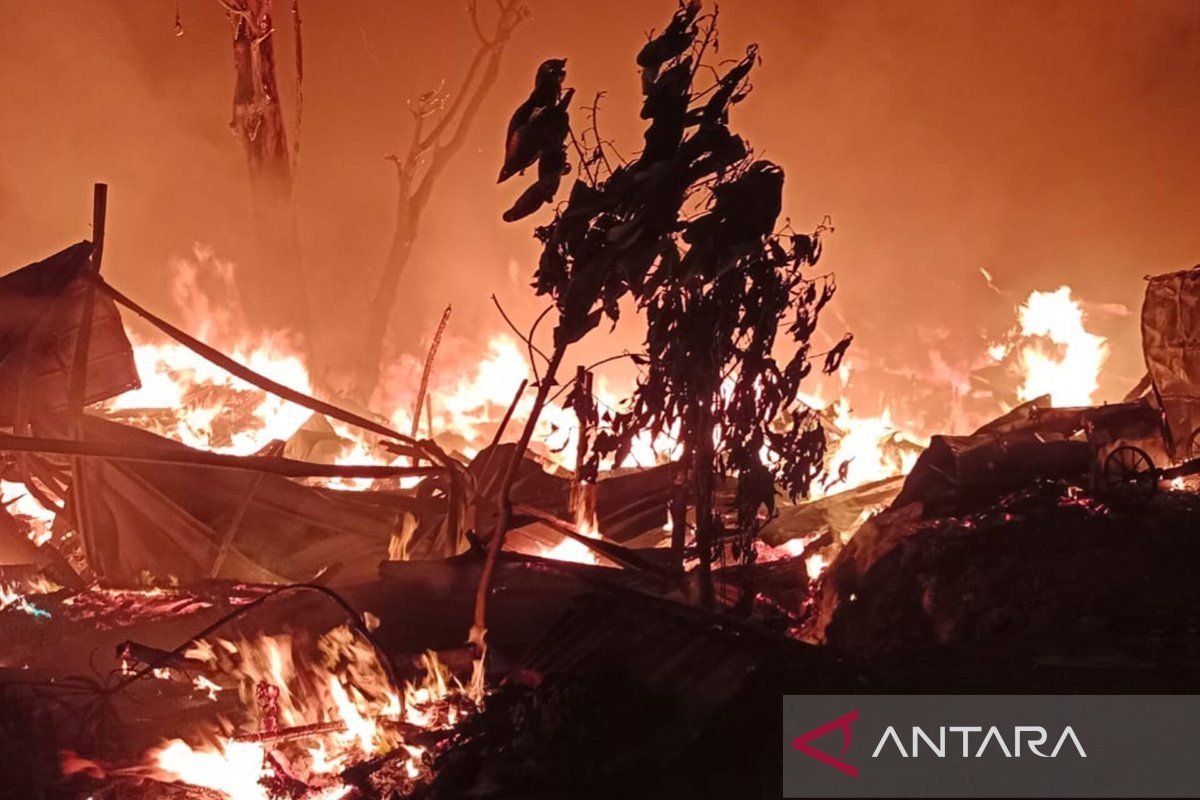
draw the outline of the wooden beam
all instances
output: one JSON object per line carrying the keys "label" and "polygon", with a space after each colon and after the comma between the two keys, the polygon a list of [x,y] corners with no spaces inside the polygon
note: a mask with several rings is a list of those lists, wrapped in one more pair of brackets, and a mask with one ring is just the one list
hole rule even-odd
{"label": "wooden beam", "polygon": [[[74,360],[68,388],[69,411],[73,414],[71,429],[74,438],[82,440],[82,418],[87,397],[87,383],[91,336],[95,306],[96,285],[94,281],[88,281],[85,288],[81,313],[76,334]],[[107,201],[107,184],[95,183],[93,189],[92,251],[86,273],[90,276],[98,276],[101,267],[105,236]],[[71,461],[72,480],[71,485],[72,508],[77,532],[85,546],[85,551],[90,553],[86,507],[85,468],[81,458],[73,457]]]}
{"label": "wooden beam", "polygon": [[80,459],[95,458],[151,463],[160,463],[267,472],[287,477],[362,478],[380,478],[433,475],[445,472],[444,468],[431,466],[423,467],[371,465],[328,465],[270,456],[240,456],[208,452],[182,447],[157,447],[104,442],[19,436],[0,434],[0,451],[65,455]]}

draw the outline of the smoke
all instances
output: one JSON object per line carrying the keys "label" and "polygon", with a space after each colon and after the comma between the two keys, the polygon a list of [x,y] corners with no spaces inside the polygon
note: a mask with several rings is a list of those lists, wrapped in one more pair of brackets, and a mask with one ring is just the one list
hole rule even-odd
{"label": "smoke", "polygon": [[[947,397],[995,335],[1012,325],[1016,307],[1030,291],[1066,285],[1089,303],[1140,307],[1143,274],[1187,267],[1200,259],[1200,23],[1200,9],[1190,0],[996,3],[740,0],[721,5],[721,58],[733,58],[755,40],[765,59],[750,98],[734,110],[733,126],[788,173],[785,213],[803,231],[829,213],[837,226],[821,266],[838,272],[836,311],[855,335],[853,391],[859,406],[912,404],[911,416],[946,420]],[[88,236],[90,182],[106,179],[112,187],[105,271],[113,281],[156,308],[171,310],[169,265],[200,245],[216,259],[241,265],[249,250],[249,199],[242,155],[228,128],[233,79],[228,24],[216,2],[181,0],[183,36],[173,36],[174,7],[166,2],[64,0],[7,4],[0,49],[0,266],[14,268]],[[405,100],[462,74],[474,43],[470,25],[459,4],[354,0],[305,5],[304,119],[297,188],[302,242],[329,349],[353,351],[354,331],[391,235],[396,187],[385,154],[402,150],[411,127]],[[526,285],[537,253],[530,226],[499,221],[513,190],[493,185],[506,119],[544,57],[568,56],[569,82],[586,102],[602,89],[601,127],[627,157],[641,146],[634,55],[649,28],[664,25],[673,2],[528,0],[535,16],[518,32],[466,146],[438,187],[405,281],[395,339],[400,347],[417,354],[447,301],[456,307],[450,333],[481,344],[502,325],[488,298],[494,291],[514,317],[530,321],[539,310]],[[1114,399],[1141,374],[1140,338],[1136,315],[1095,317],[1113,349],[1097,398]],[[285,115],[295,120],[291,24],[281,6],[275,32]],[[580,348],[581,361],[637,345],[634,325]],[[831,342],[843,332],[831,314],[825,324]],[[933,374],[942,394],[917,388]]]}

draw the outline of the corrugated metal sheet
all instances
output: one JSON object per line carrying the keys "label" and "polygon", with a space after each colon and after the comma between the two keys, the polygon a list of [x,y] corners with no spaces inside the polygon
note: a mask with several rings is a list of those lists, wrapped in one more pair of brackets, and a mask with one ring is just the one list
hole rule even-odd
{"label": "corrugated metal sheet", "polygon": [[1142,313],[1143,348],[1147,367],[1162,403],[1171,437],[1170,445],[1176,458],[1189,458],[1188,444],[1193,432],[1200,426],[1200,269],[1195,268],[1156,276],[1148,281]]}

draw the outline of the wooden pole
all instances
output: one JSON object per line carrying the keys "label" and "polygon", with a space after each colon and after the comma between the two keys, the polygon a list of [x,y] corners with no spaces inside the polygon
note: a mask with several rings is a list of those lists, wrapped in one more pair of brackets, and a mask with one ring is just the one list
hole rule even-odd
{"label": "wooden pole", "polygon": [[578,429],[575,468],[569,495],[569,506],[577,525],[593,524],[595,513],[595,488],[593,476],[587,474],[587,459],[591,435],[591,414],[587,412],[592,396],[592,374],[581,364],[577,369],[574,392],[578,400],[575,407]]}
{"label": "wooden pole", "polygon": [[[73,416],[72,426],[73,438],[79,440],[83,438],[82,419],[87,398],[87,379],[90,345],[95,304],[96,281],[86,280],[82,308],[77,332],[73,366],[68,389],[69,411]],[[92,251],[87,271],[90,276],[99,276],[104,246],[107,202],[107,184],[95,183],[93,191]],[[83,459],[74,456],[71,461],[72,475],[72,504],[77,532],[84,544],[86,553],[94,553],[89,534],[86,510],[85,472]],[[92,564],[93,568],[98,570],[100,564]]]}
{"label": "wooden pole", "polygon": [[[83,306],[77,333],[73,367],[69,388],[69,396],[72,410],[77,417],[82,414],[86,398],[87,369],[95,303],[95,282],[87,280],[83,301]],[[98,183],[94,185],[93,206],[93,246],[88,271],[91,275],[99,275],[104,245],[107,198],[107,184]]]}

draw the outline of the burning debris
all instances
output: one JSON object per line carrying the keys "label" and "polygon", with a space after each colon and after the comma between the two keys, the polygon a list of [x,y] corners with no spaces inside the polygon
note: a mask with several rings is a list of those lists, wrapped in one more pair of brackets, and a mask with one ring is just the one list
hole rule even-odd
{"label": "burning debris", "polygon": [[[455,348],[447,305],[427,354],[362,367],[380,391],[348,401],[311,373],[308,346],[295,331],[252,335],[237,306],[236,269],[205,247],[178,263],[172,293],[185,313],[177,326],[123,292],[101,272],[107,191],[97,185],[92,238],[0,278],[0,624],[10,645],[0,659],[0,765],[25,762],[29,796],[269,800],[610,795],[729,796],[774,791],[751,773],[778,743],[751,725],[785,691],[1045,689],[1040,670],[1082,666],[1095,688],[1195,687],[1197,605],[1189,590],[1200,507],[1189,488],[1200,467],[1200,376],[1193,361],[1200,269],[1150,278],[1141,322],[1148,377],[1121,402],[1094,405],[1110,344],[1094,332],[1070,287],[1031,293],[961,386],[990,383],[988,421],[952,432],[907,428],[900,407],[859,414],[846,394],[856,368],[849,332],[816,353],[818,321],[837,290],[833,275],[814,272],[832,227],[827,217],[801,233],[783,215],[784,172],[730,128],[761,58],[754,44],[734,60],[717,60],[716,12],[686,1],[638,53],[645,147],[628,160],[599,132],[599,103],[575,105],[564,58],[544,61],[506,129],[500,182],[537,168],[503,219],[550,215],[533,233],[542,250],[532,286],[548,308],[525,332],[495,303],[512,332],[438,370]],[[645,349],[568,370],[576,345],[603,325],[632,324],[642,325]],[[236,105],[239,136],[249,155],[262,146],[250,121],[267,110],[276,143],[284,142],[271,65],[238,62],[240,79],[267,68],[266,106]],[[424,202],[410,181],[459,145],[439,127],[397,163],[406,202]],[[504,42],[527,13],[504,1],[494,40],[487,37],[464,85],[489,85]],[[237,53],[264,55],[270,16],[231,3]],[[403,240],[371,322],[384,331],[411,240]],[[418,122],[445,110],[450,121],[459,101],[432,92],[413,109]],[[600,370],[617,359],[637,372],[626,392]],[[721,758],[743,765],[719,780],[693,766]]]}
{"label": "burning debris", "polygon": [[[752,674],[766,676],[799,657],[805,675],[830,687],[856,678],[835,660],[847,655],[917,686],[914,675],[893,665],[899,652],[925,660],[973,641],[1040,641],[1078,614],[1087,622],[1059,648],[1043,646],[1017,665],[1090,663],[1101,630],[1136,643],[1143,625],[1173,631],[1196,616],[1182,589],[1162,602],[1144,591],[1146,574],[1162,587],[1182,580],[1193,539],[1179,533],[1197,511],[1187,495],[1169,495],[1144,522],[1160,533],[1132,534],[1126,513],[1151,499],[1159,484],[1187,485],[1187,397],[1148,349],[1151,377],[1135,399],[1102,406],[1063,407],[1052,394],[1032,398],[966,436],[915,437],[898,431],[889,414],[859,418],[844,400],[803,399],[820,421],[825,452],[807,499],[784,500],[758,521],[750,544],[724,536],[707,563],[694,537],[695,516],[670,517],[680,484],[680,425],[634,428],[582,367],[563,405],[486,393],[487,374],[511,369],[519,350],[498,338],[476,374],[436,398],[442,415],[427,414],[433,440],[404,436],[384,422],[315,399],[295,351],[240,349],[249,366],[172,327],[84,270],[90,249],[78,246],[18,273],[13,292],[28,297],[30,285],[76,309],[86,296],[77,281],[96,282],[98,315],[113,320],[117,301],[176,338],[175,345],[128,343],[120,326],[103,327],[96,371],[112,388],[88,393],[103,403],[63,437],[63,411],[41,397],[70,397],[70,361],[45,361],[38,381],[9,394],[4,529],[8,541],[0,620],[31,644],[83,624],[108,643],[114,665],[103,681],[46,669],[35,645],[10,652],[4,669],[22,677],[5,691],[18,708],[51,696],[59,726],[59,780],[120,795],[156,786],[232,798],[450,796],[515,769],[499,783],[513,789],[538,779],[570,788],[574,769],[592,760],[561,737],[595,717],[579,706],[616,693],[661,710],[699,697],[680,676],[654,680],[648,662],[597,673],[604,647],[626,654],[651,631],[654,614],[676,615],[703,590],[701,564],[713,563],[713,602],[762,636]],[[1021,333],[992,356],[1029,365],[1022,391],[1068,375],[1091,396],[1104,351],[1062,289],[1021,308]],[[459,647],[474,614],[464,603],[485,569],[479,535],[498,525],[509,534],[492,580],[498,590],[487,661]],[[356,606],[320,586],[354,621],[340,624],[305,604],[269,623],[220,629],[307,580],[349,590]],[[703,751],[724,706],[677,732],[680,764]],[[637,727],[649,748],[665,734],[645,718],[601,717],[616,729],[605,747],[617,754]],[[715,515],[735,521],[744,477],[735,473],[714,484]],[[552,433],[536,453],[499,443],[506,423]],[[391,597],[417,608],[437,608],[426,628],[400,633]],[[121,720],[134,696],[162,707],[133,734]],[[619,761],[602,780],[651,782],[641,761]],[[440,420],[460,422],[453,454],[437,445]],[[1121,661],[1123,672],[1152,670],[1167,646],[1155,638],[1151,663]],[[544,631],[523,623],[532,602],[557,623]],[[1031,322],[1048,304],[1068,317],[1058,328]],[[718,648],[704,637],[670,644],[675,654]],[[42,353],[37,339],[16,335],[13,352]],[[583,651],[556,654],[569,629]],[[1098,586],[1093,578],[1116,560],[1125,565]],[[828,657],[793,648],[797,639],[828,650]],[[628,442],[606,461],[597,443]],[[1167,290],[1153,283],[1146,319]],[[850,371],[839,355],[831,370],[845,384]],[[506,689],[485,698],[486,686],[506,674]],[[120,753],[96,745],[117,730]],[[1122,552],[1145,540],[1142,562]],[[721,403],[736,402],[736,388],[720,388]],[[1174,277],[1171,292],[1190,292],[1190,283]]]}

